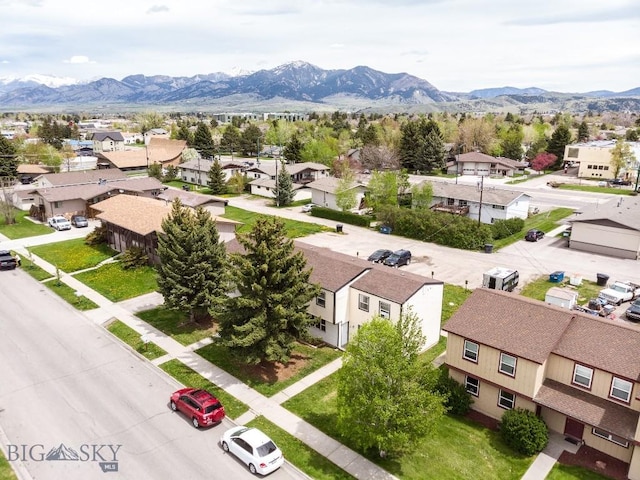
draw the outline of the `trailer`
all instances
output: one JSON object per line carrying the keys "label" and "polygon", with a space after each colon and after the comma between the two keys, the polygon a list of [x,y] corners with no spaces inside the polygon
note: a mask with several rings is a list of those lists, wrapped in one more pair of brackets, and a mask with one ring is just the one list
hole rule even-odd
{"label": "trailer", "polygon": [[516,270],[500,267],[495,267],[483,274],[483,281],[482,285],[486,288],[512,292],[519,283],[519,272]]}

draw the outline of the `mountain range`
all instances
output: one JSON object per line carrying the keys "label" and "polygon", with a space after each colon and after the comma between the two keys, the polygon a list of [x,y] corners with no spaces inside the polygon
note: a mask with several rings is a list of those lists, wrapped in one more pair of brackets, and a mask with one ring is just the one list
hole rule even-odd
{"label": "mountain range", "polygon": [[150,107],[169,110],[242,110],[265,111],[283,110],[294,111],[350,110],[409,111],[512,111],[518,112],[559,110],[566,111],[640,110],[640,87],[624,92],[601,91],[582,93],[551,92],[534,87],[523,89],[507,87],[474,90],[470,92],[447,92],[439,90],[426,80],[404,73],[388,74],[361,65],[347,70],[325,70],[306,62],[297,61],[266,70],[232,76],[224,73],[213,73],[186,77],[131,75],[120,80],[104,78],[82,83],[69,79],[34,75],[23,78],[0,78],[0,110],[85,110],[94,108],[118,110],[136,110]]}

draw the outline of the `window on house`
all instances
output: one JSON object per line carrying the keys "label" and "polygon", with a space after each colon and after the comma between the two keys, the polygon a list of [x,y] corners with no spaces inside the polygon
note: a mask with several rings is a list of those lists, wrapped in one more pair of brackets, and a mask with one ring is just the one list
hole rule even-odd
{"label": "window on house", "polygon": [[447,198],[447,205],[449,206],[453,206],[455,203],[455,199],[451,198]]}
{"label": "window on house", "polygon": [[380,301],[379,304],[379,315],[383,318],[390,318],[390,304],[385,302]]}
{"label": "window on house", "polygon": [[603,170],[603,165],[598,165],[598,170]]}
{"label": "window on house", "polygon": [[509,355],[505,353],[500,353],[500,361],[499,370],[500,372],[511,376],[515,376],[516,364],[516,357]]}
{"label": "window on house", "polygon": [[618,436],[612,434],[604,430],[594,427],[592,430],[593,435],[603,438],[613,443],[617,444],[626,448],[628,448],[629,444],[625,439]]}
{"label": "window on house", "polygon": [[492,205],[493,210],[494,209],[503,210],[505,209],[505,206],[503,205]]}
{"label": "window on house", "polygon": [[466,200],[459,200],[458,203],[459,206],[468,206],[468,201]]}
{"label": "window on house", "polygon": [[615,377],[614,376],[612,383],[610,394],[611,397],[620,400],[624,402],[629,402],[631,395],[632,387],[632,383],[628,381]]}
{"label": "window on house", "polygon": [[58,201],[54,201],[56,202],[53,202],[53,207],[57,209],[57,208],[61,208],[62,206],[62,202]]}
{"label": "window on house", "polygon": [[574,370],[573,379],[573,383],[590,389],[592,380],[593,373],[593,369],[577,364],[576,363]]}
{"label": "window on house", "polygon": [[358,305],[359,309],[368,312],[369,310],[369,296],[367,296],[363,294],[359,294],[359,301]]}
{"label": "window on house", "polygon": [[477,363],[478,357],[479,345],[475,343],[465,339],[464,343],[464,347],[463,358]]}
{"label": "window on house", "polygon": [[326,304],[325,293],[324,291],[321,291],[316,298],[316,304],[321,307],[324,308]]}
{"label": "window on house", "polygon": [[467,376],[465,378],[465,385],[466,391],[472,395],[477,396],[478,396],[479,392],[479,379],[473,377]]}
{"label": "window on house", "polygon": [[605,170],[609,170],[609,166],[606,166],[605,164],[604,169]]}
{"label": "window on house", "polygon": [[569,148],[567,153],[567,157],[574,158],[578,158],[579,150],[578,148]]}
{"label": "window on house", "polygon": [[499,392],[499,398],[498,405],[503,408],[508,409],[513,409],[515,402],[515,394],[505,391],[501,389]]}

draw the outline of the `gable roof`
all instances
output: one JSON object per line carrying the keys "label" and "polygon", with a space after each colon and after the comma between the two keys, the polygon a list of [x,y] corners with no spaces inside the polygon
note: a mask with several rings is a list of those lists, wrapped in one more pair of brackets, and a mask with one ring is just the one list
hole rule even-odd
{"label": "gable roof", "polygon": [[[291,175],[296,175],[306,170],[326,172],[330,170],[329,167],[323,164],[314,162],[301,162],[303,163],[285,164],[286,171]],[[271,176],[276,176],[276,163],[278,160],[275,162],[262,162],[260,166],[254,166],[246,170],[249,172],[253,172],[262,173]],[[277,169],[278,173],[282,170],[282,166],[278,164]]]}
{"label": "gable roof", "polygon": [[67,185],[52,187],[36,188],[30,192],[36,193],[48,202],[64,201],[80,199],[87,200],[113,192],[123,193],[128,192],[137,194],[155,190],[162,191],[165,187],[160,181],[153,177],[140,177],[116,181],[112,181],[101,184],[97,183],[77,185]]}
{"label": "gable roof", "polygon": [[50,173],[51,169],[43,165],[22,163],[17,166],[17,173],[22,174],[33,174],[37,175]]}
{"label": "gable roof", "polygon": [[[261,186],[267,188],[276,189],[276,180],[268,178],[259,178],[251,181],[248,185],[257,186]],[[299,190],[308,186],[293,182],[292,185],[292,190]]]}
{"label": "gable roof", "polygon": [[640,230],[640,200],[638,197],[626,196],[624,198],[612,199],[603,204],[592,204],[582,208],[576,213],[576,217],[570,220],[571,223],[587,223],[621,227],[625,227],[635,230]]}
{"label": "gable roof", "polygon": [[110,140],[124,142],[124,138],[121,132],[117,131],[112,131],[110,132],[97,132],[93,133],[92,138],[93,141],[99,141],[101,142],[107,139],[112,139]]}
{"label": "gable roof", "polygon": [[493,187],[484,186],[482,192],[476,187],[472,185],[457,184],[445,182],[436,182],[424,180],[421,184],[428,183],[432,184],[433,197],[444,198],[452,198],[472,202],[479,203],[481,193],[483,204],[490,204],[506,206],[511,205],[512,203],[521,199],[529,199],[530,195],[521,192]]}
{"label": "gable roof", "polygon": [[523,168],[527,165],[525,163],[503,157],[495,157],[476,151],[474,151],[458,155],[458,163],[472,162],[477,163],[489,163],[500,164],[513,169]]}
{"label": "gable roof", "polygon": [[174,140],[156,136],[151,136],[149,143],[146,147],[138,147],[127,150],[105,152],[101,152],[100,156],[107,160],[118,168],[124,168],[145,167],[154,163],[164,163],[172,161],[178,158],[186,147],[186,141],[180,140]]}
{"label": "gable roof", "polygon": [[[316,180],[307,184],[307,187],[316,190],[323,192],[331,193],[335,193],[340,183],[340,179],[333,177],[324,177]],[[365,191],[367,186],[354,180],[353,186],[349,189],[360,188]]]}
{"label": "gable roof", "polygon": [[176,198],[179,198],[183,205],[184,205],[194,208],[198,206],[203,206],[209,204],[221,204],[225,207],[228,203],[229,200],[209,195],[205,195],[197,193],[174,188],[168,188],[158,195],[157,198],[171,202]]}
{"label": "gable roof", "polygon": [[432,279],[404,271],[399,270],[378,264],[373,264],[373,267],[368,274],[360,278],[353,283],[354,288],[401,305],[408,301],[425,285],[443,285],[442,281]]}
{"label": "gable roof", "polygon": [[[209,172],[214,162],[214,160],[210,158],[201,158],[199,159],[195,159],[184,162],[179,165],[178,164],[178,168],[184,169],[188,169],[203,172]],[[242,162],[236,161],[226,160],[222,160],[221,165],[223,169],[230,169],[234,168],[239,169],[244,169],[245,167]]]}
{"label": "gable roof", "polygon": [[38,179],[42,179],[54,186],[73,185],[84,185],[92,183],[98,183],[99,180],[106,180],[107,182],[117,180],[123,180],[127,178],[125,173],[118,169],[103,169],[99,170],[86,170],[73,172],[51,173],[42,174]]}

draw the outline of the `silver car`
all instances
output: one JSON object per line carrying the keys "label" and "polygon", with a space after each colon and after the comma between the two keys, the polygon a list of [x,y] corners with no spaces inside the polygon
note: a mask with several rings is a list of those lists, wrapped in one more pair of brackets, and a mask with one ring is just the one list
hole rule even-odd
{"label": "silver car", "polygon": [[71,223],[63,216],[57,216],[59,215],[49,218],[48,223],[49,226],[59,231],[64,230],[71,230]]}
{"label": "silver car", "polygon": [[222,447],[225,452],[229,452],[233,454],[246,465],[251,473],[265,475],[274,471],[284,464],[284,458],[282,452],[268,436],[258,429],[244,426],[236,426],[226,431],[222,436],[220,442]]}

